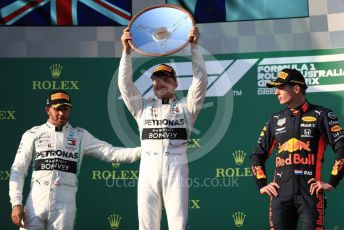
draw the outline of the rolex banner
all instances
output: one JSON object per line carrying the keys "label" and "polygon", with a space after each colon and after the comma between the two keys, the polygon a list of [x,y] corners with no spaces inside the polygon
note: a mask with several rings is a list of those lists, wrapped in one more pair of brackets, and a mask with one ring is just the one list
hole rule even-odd
{"label": "rolex banner", "polygon": [[[235,229],[260,230],[268,229],[269,198],[259,194],[252,176],[249,157],[263,127],[270,115],[283,109],[276,98],[273,89],[266,88],[266,83],[276,78],[279,71],[284,68],[297,68],[304,74],[308,86],[307,95],[309,102],[331,108],[344,125],[344,49],[264,53],[209,55],[204,50],[209,82],[205,101],[188,142],[188,152],[190,179],[186,182],[190,189],[189,198],[189,229],[212,229],[231,230]],[[0,95],[1,158],[0,165],[0,217],[1,229],[18,229],[11,223],[8,190],[10,171],[22,134],[31,127],[45,123],[47,118],[44,108],[49,90],[62,89],[70,92],[73,105],[69,123],[86,129],[96,137],[117,146],[135,147],[140,143],[137,125],[121,99],[117,83],[119,59],[101,58],[7,58],[0,61],[1,76]],[[110,229],[129,230],[138,229],[137,204],[137,189],[139,173],[139,162],[131,164],[114,164],[103,162],[85,155],[80,170],[77,197],[77,212],[75,229]],[[168,63],[174,67],[178,76],[177,98],[185,96],[191,83],[191,56],[179,57],[144,58],[140,57],[133,60],[134,80],[137,87],[146,97],[153,95],[150,77],[153,68],[156,64]],[[333,191],[326,193],[327,207],[325,214],[326,229],[344,229],[344,224],[340,207],[344,206],[344,182]],[[328,180],[334,160],[334,154],[331,148],[326,149],[322,179]],[[267,162],[268,180],[272,180],[275,161],[274,155]],[[31,171],[29,171],[25,184],[24,198],[27,197],[30,185]],[[160,229],[168,229],[164,210]]]}

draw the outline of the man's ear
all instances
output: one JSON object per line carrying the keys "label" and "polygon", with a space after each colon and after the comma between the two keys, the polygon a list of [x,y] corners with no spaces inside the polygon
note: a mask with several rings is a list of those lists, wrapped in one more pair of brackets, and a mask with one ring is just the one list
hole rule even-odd
{"label": "man's ear", "polygon": [[300,85],[295,85],[296,87],[296,93],[298,94],[302,94],[302,90]]}
{"label": "man's ear", "polygon": [[49,114],[49,107],[47,105],[45,108],[46,113]]}

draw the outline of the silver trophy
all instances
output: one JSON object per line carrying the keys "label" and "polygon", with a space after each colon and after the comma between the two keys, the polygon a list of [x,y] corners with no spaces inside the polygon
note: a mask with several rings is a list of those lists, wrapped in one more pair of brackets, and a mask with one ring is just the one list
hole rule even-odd
{"label": "silver trophy", "polygon": [[132,38],[129,43],[135,51],[145,56],[166,56],[177,52],[185,47],[189,43],[188,39],[189,33],[195,22],[191,14],[187,11],[179,6],[167,4],[163,4],[145,8],[133,17],[129,24],[129,28]]}

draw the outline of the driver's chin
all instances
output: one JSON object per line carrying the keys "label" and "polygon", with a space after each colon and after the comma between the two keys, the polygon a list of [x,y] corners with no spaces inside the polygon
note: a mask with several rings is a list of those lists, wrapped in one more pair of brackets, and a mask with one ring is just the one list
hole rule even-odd
{"label": "driver's chin", "polygon": [[61,126],[65,125],[67,123],[67,119],[63,118],[59,118],[57,121],[58,125]]}
{"label": "driver's chin", "polygon": [[168,98],[170,97],[170,93],[165,89],[160,89],[162,90],[156,90],[155,92],[155,96],[156,94],[157,98],[161,99],[164,98]]}
{"label": "driver's chin", "polygon": [[285,104],[284,100],[279,100],[279,101],[281,105]]}
{"label": "driver's chin", "polygon": [[289,100],[285,99],[286,98],[282,98],[279,100],[281,102],[279,103],[283,105],[288,104]]}

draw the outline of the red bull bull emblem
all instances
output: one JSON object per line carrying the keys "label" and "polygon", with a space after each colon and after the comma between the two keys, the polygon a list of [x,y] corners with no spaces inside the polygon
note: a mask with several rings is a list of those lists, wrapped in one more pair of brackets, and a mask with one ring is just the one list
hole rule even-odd
{"label": "red bull bull emblem", "polygon": [[308,140],[307,143],[306,143],[295,138],[291,138],[293,139],[290,139],[284,143],[279,145],[278,149],[278,153],[285,152],[289,152],[291,153],[298,150],[303,150],[310,151],[309,142]]}

